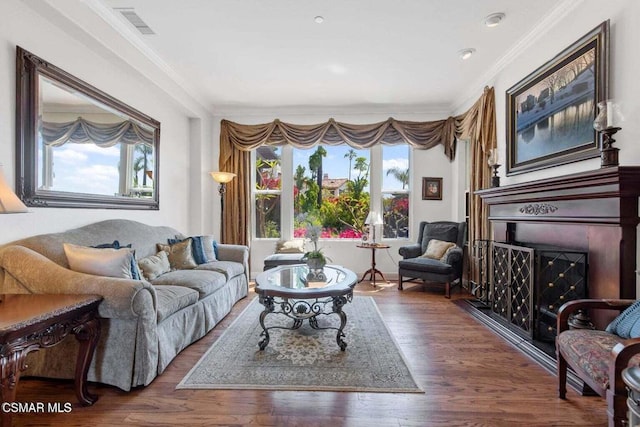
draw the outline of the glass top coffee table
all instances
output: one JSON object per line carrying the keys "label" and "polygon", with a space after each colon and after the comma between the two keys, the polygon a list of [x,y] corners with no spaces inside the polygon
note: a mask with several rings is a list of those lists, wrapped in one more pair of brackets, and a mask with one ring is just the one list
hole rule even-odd
{"label": "glass top coffee table", "polygon": [[[259,297],[259,302],[265,307],[259,316],[260,324],[263,330],[261,334],[262,339],[259,343],[260,350],[264,350],[268,345],[270,337],[268,330],[273,329],[297,329],[301,327],[304,320],[308,319],[310,326],[315,329],[332,329],[337,330],[336,342],[342,351],[346,350],[347,344],[343,339],[345,335],[343,331],[347,321],[347,316],[342,310],[343,306],[353,298],[353,291],[357,278],[354,272],[339,266],[325,265],[321,271],[311,270],[304,264],[282,266],[265,271],[257,276],[255,290]],[[286,316],[293,320],[292,326],[288,327],[277,326],[265,327],[265,320],[266,316],[273,313]],[[337,314],[341,320],[338,328],[330,326],[323,327],[318,325],[318,316],[327,316]]]}

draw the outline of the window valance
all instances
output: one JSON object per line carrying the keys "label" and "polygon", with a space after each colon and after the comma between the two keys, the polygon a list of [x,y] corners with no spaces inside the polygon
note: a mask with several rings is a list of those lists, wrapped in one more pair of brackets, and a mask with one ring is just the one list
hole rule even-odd
{"label": "window valance", "polygon": [[76,143],[81,144],[92,143],[101,147],[110,147],[120,143],[128,144],[145,143],[153,146],[153,131],[148,130],[129,120],[118,123],[111,123],[107,124],[90,122],[80,117],[74,121],[61,123],[47,122],[43,122],[41,132],[44,144],[49,146],[56,147],[61,146],[67,143]]}

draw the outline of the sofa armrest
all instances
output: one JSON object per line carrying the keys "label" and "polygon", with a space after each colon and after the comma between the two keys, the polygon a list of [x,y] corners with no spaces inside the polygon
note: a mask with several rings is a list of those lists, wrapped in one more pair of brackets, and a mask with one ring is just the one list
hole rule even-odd
{"label": "sofa armrest", "polygon": [[419,257],[422,253],[422,249],[420,245],[418,244],[411,244],[413,245],[408,245],[400,247],[398,250],[399,254],[404,258],[402,259],[414,258]]}
{"label": "sofa armrest", "polygon": [[219,260],[224,261],[232,261],[244,264],[248,262],[249,256],[249,247],[242,245],[222,244],[218,244],[218,252]]}
{"label": "sofa armrest", "polygon": [[4,271],[4,284],[12,280],[14,287],[25,293],[48,294],[95,294],[103,296],[103,300],[99,307],[99,315],[104,318],[129,319],[139,317],[151,310],[156,312],[156,299],[155,290],[149,282],[120,278],[115,278],[99,276],[76,272],[61,266],[42,255],[28,248],[16,245],[4,247],[0,252],[0,266]]}
{"label": "sofa armrest", "polygon": [[578,310],[596,310],[601,309],[623,311],[637,301],[636,300],[628,299],[580,299],[576,300],[570,301],[561,306],[558,312],[557,323],[557,333],[560,334],[561,332],[569,329],[568,321],[571,314]]}

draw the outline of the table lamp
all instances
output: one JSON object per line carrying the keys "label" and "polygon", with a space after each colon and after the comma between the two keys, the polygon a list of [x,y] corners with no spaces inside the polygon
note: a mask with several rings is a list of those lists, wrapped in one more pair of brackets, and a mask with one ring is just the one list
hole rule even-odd
{"label": "table lamp", "polygon": [[370,211],[366,219],[365,220],[365,224],[370,226],[372,230],[372,244],[376,244],[376,237],[375,232],[377,224],[378,225],[382,225],[383,221],[380,214],[373,211]]}

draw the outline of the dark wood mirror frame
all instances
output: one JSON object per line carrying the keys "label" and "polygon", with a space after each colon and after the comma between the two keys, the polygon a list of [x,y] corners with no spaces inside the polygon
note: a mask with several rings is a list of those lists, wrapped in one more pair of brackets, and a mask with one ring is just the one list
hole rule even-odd
{"label": "dark wood mirror frame", "polygon": [[[136,110],[74,76],[17,46],[16,78],[16,193],[27,206],[38,207],[108,208],[119,209],[159,210],[159,155],[160,123],[152,118]],[[38,188],[38,127],[40,100],[41,94],[39,84],[39,76],[73,90],[110,110],[144,127],[153,131],[154,154],[153,159],[153,194],[149,197],[136,197],[43,190]]]}

